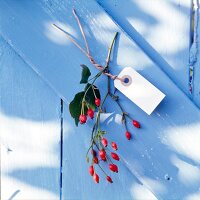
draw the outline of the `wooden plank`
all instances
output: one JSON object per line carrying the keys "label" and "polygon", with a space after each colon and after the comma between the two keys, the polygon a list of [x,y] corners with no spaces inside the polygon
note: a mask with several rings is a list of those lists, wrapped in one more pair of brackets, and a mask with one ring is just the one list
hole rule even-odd
{"label": "wooden plank", "polygon": [[[85,156],[88,149],[90,138],[92,121],[89,122],[89,126],[87,125],[83,126],[75,127],[74,122],[71,118],[68,109],[68,105],[64,104],[64,122],[63,155],[63,188],[62,192],[63,200],[68,199],[86,199],[90,200],[95,199],[114,199],[118,200],[127,199],[146,199],[157,200],[156,196],[135,176],[134,176],[130,170],[123,162],[119,162],[118,166],[120,171],[117,175],[111,174],[105,165],[104,170],[111,176],[114,182],[113,185],[107,182],[104,174],[96,166],[96,170],[99,175],[100,179],[99,185],[95,184],[91,176],[89,175],[88,170],[89,165],[86,161],[86,157]],[[111,137],[114,141],[116,139],[112,136],[108,136],[110,141]],[[119,141],[120,149],[122,144]]]}
{"label": "wooden plank", "polygon": [[[187,198],[198,193],[199,181],[198,173],[200,160],[199,144],[200,130],[200,123],[199,125],[200,114],[198,109],[187,97],[169,78],[161,69],[157,66],[136,46],[134,42],[123,33],[97,3],[90,0],[88,4],[78,0],[77,1],[35,2],[31,1],[20,3],[8,0],[2,2],[0,7],[1,23],[0,33],[13,47],[35,71],[49,83],[64,100],[67,105],[72,99],[74,94],[82,88],[78,85],[80,74],[79,64],[82,63],[89,65],[93,74],[97,72],[92,67],[82,53],[78,50],[60,33],[51,28],[51,24],[56,21],[65,24],[67,30],[76,38],[81,41],[80,33],[76,23],[71,13],[72,6],[75,7],[84,24],[89,40],[90,45],[92,45],[92,53],[99,63],[103,63],[107,53],[107,49],[115,31],[119,31],[120,35],[116,47],[114,55],[114,59],[111,64],[112,69],[112,73],[117,74],[123,67],[131,66],[138,71],[167,95],[165,99],[152,115],[148,116],[130,102],[124,96],[120,95],[124,108],[134,115],[142,124],[142,130],[137,130],[133,129],[130,122],[129,128],[134,135],[134,139],[128,143],[125,139],[123,129],[117,120],[118,111],[115,105],[111,102],[106,103],[110,116],[104,127],[109,132],[108,137],[111,140],[115,139],[119,144],[119,152],[123,162],[120,166],[121,174],[114,179],[118,184],[118,186],[105,187],[103,183],[90,191],[90,186],[94,183],[87,181],[87,176],[82,174],[86,171],[86,165],[82,164],[84,153],[77,143],[87,148],[88,131],[92,124],[76,129],[72,120],[67,118],[66,125],[68,127],[64,136],[64,152],[66,147],[67,149],[63,158],[63,199],[70,196],[74,198],[88,197],[92,196],[98,199],[100,191],[103,192],[100,197],[113,196],[120,199],[120,190],[127,191],[126,197],[130,197],[135,198],[139,187],[136,183],[137,180],[159,199],[182,199]],[[102,93],[106,93],[103,79],[97,83]],[[74,149],[69,145],[76,145]],[[76,166],[76,162],[83,167]],[[191,173],[187,174],[189,168]],[[117,187],[113,191],[112,187]]]}
{"label": "wooden plank", "polygon": [[33,199],[35,200],[50,199],[54,200],[59,199],[60,189],[59,185],[60,171],[60,116],[60,99],[36,74],[12,49],[1,37],[0,40],[0,98],[0,117],[1,147],[1,200],[16,199],[22,200]]}
{"label": "wooden plank", "polygon": [[186,94],[190,95],[188,86],[189,82],[189,59],[190,37],[190,23],[191,5],[191,1],[187,0],[166,0],[162,1],[158,0],[143,0],[139,1],[135,0],[127,0],[125,4],[123,0],[96,0],[112,17],[116,22],[148,55]]}

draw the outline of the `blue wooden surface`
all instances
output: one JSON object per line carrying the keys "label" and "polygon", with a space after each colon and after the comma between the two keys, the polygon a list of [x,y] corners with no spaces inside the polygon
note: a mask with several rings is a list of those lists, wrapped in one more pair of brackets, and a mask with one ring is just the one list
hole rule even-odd
{"label": "blue wooden surface", "polygon": [[[23,60],[29,67],[33,68],[38,75],[49,84],[56,93],[65,100],[64,109],[63,167],[63,176],[62,199],[160,199],[188,199],[194,195],[198,195],[200,180],[199,174],[200,152],[200,122],[200,115],[199,110],[194,104],[174,83],[135,43],[132,39],[127,37],[96,2],[91,0],[87,2],[79,1],[42,1],[38,2],[28,1],[20,2],[8,0],[0,3],[0,34]],[[134,136],[133,140],[129,142],[124,138],[124,131],[120,123],[117,108],[111,101],[107,101],[108,113],[103,120],[104,127],[108,132],[108,139],[117,141],[119,145],[119,153],[122,160],[119,167],[120,173],[113,177],[115,184],[109,185],[103,181],[98,185],[94,185],[93,181],[87,171],[88,165],[85,161],[85,154],[88,144],[92,122],[85,126],[76,128],[68,112],[68,104],[72,99],[74,94],[82,88],[79,84],[81,63],[88,64],[93,74],[97,72],[81,52],[74,47],[59,31],[55,31],[50,24],[54,22],[63,24],[67,31],[82,43],[80,32],[71,12],[74,5],[84,25],[92,52],[97,61],[104,64],[108,47],[115,31],[120,32],[111,66],[112,72],[117,75],[123,67],[130,66],[138,71],[167,95],[164,100],[150,117],[123,96],[119,94],[125,109],[132,113],[134,117],[142,123],[142,129],[136,130],[129,123],[128,125]],[[97,83],[102,93],[105,93],[104,83],[105,77]]]}
{"label": "blue wooden surface", "polygon": [[[195,0],[187,1],[182,0],[166,1],[143,0],[139,1],[126,1],[126,3],[122,0],[112,0],[108,1],[104,0],[96,0],[113,19],[147,54],[176,84],[183,91],[190,97],[199,108],[200,106],[200,99],[199,95],[200,91],[199,76],[200,78],[199,65],[199,29],[199,2]],[[192,93],[190,92],[190,88],[189,81],[190,83],[189,70],[191,65],[194,69],[193,76],[191,84],[192,88]]]}
{"label": "blue wooden surface", "polygon": [[19,56],[8,44],[7,42],[0,37],[0,123],[1,145],[1,200],[22,199],[58,199],[60,192],[60,163],[59,165],[60,157],[60,99]]}
{"label": "blue wooden surface", "polygon": [[[148,0],[143,0],[139,1],[135,0],[127,0],[125,4],[123,0],[96,0],[105,10],[123,29],[143,50],[175,83],[175,84],[189,96],[190,96],[189,87],[189,57],[191,25],[190,21],[191,19],[191,9],[192,1],[176,0],[171,1],[167,0],[160,1]],[[197,105],[200,99],[196,99]]]}

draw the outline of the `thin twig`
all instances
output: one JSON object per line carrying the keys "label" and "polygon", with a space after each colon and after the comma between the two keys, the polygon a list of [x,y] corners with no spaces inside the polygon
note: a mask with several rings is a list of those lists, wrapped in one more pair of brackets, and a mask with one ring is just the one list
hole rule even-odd
{"label": "thin twig", "polygon": [[107,174],[100,165],[99,163],[98,165],[105,175],[108,176]]}
{"label": "thin twig", "polygon": [[58,29],[64,33],[65,33],[66,37],[77,47],[89,58],[89,56],[87,52],[72,38],[66,31],[57,25],[56,24],[52,24],[52,26]]}
{"label": "thin twig", "polygon": [[110,93],[109,95],[110,95],[113,100],[113,102],[114,100],[120,109],[122,113],[122,117],[124,126],[126,131],[128,131],[126,117],[131,117],[128,115],[129,114],[125,112],[122,107],[121,104],[120,104],[118,99],[116,100],[113,99],[113,97],[114,95]]}
{"label": "thin twig", "polygon": [[78,24],[83,37],[87,51],[88,55],[90,55],[90,52],[88,44],[86,39],[85,34],[83,30],[82,26],[78,17],[74,8],[73,11],[72,11],[74,15],[75,19],[76,19]]}
{"label": "thin twig", "polygon": [[[92,130],[91,139],[91,143],[89,148],[86,154],[86,157],[88,157],[88,153],[91,148],[93,149],[93,145],[95,145],[99,151],[101,147],[102,148],[105,149],[100,141],[100,137],[101,139],[102,135],[100,127],[100,115],[102,111],[103,106],[107,98],[110,93],[110,86],[109,82],[110,80],[110,76],[108,76],[108,90],[102,101],[102,102],[99,108],[96,116],[96,120]],[[108,69],[111,55],[112,50],[117,34],[116,32],[115,35],[109,48],[108,52],[108,56],[107,56],[105,68],[100,72],[101,74],[95,76],[91,84],[87,89],[84,95],[83,100],[85,100],[85,98],[86,94],[90,87],[92,87],[95,96],[95,92],[93,86],[93,85],[97,78],[103,73],[105,73],[104,69]],[[106,153],[106,159],[111,163],[113,163],[110,157]],[[98,163],[98,165],[100,168],[104,173],[107,177],[107,175],[101,166]],[[79,25],[81,30],[83,30],[81,26],[82,25]],[[98,145],[95,140],[99,143],[99,147]],[[86,39],[85,38],[85,43],[87,43]],[[80,22],[78,19],[78,23],[80,24]],[[75,10],[74,13],[76,16]],[[96,96],[95,97],[96,99]]]}
{"label": "thin twig", "polygon": [[[118,34],[118,32],[116,32],[113,39],[108,51],[108,55],[106,61],[105,69],[108,69],[109,68],[110,58],[113,46],[115,42],[116,38]],[[108,75],[108,84],[107,82],[108,86],[107,84],[108,89],[108,93],[110,93],[110,78]]]}
{"label": "thin twig", "polygon": [[57,25],[55,24],[53,24],[53,26],[61,31],[66,34],[66,35],[70,41],[84,53],[86,57],[88,57],[90,61],[95,67],[101,71],[103,71],[104,74],[114,80],[116,79],[122,81],[123,81],[125,80],[116,76],[118,75],[113,75],[107,72],[104,72],[104,67],[103,67],[95,61],[93,57],[91,56],[88,43],[87,42],[84,31],[83,30],[81,23],[77,14],[76,13],[76,12],[73,8],[73,14],[75,18],[76,19],[80,29],[82,35],[84,40],[87,51],[86,51],[71,37],[67,32]]}
{"label": "thin twig", "polygon": [[103,72],[102,70],[101,72],[96,75],[94,79],[90,85],[86,90],[84,95],[83,98],[82,102],[86,100],[85,99],[86,95],[89,90],[93,85],[97,79]]}
{"label": "thin twig", "polygon": [[118,32],[116,32],[113,39],[111,44],[109,48],[108,55],[106,61],[105,69],[106,68],[110,67],[109,66],[110,58],[113,46],[115,42],[116,38],[118,34]]}
{"label": "thin twig", "polygon": [[[108,93],[112,100],[114,100],[116,102],[122,113],[122,118],[124,121],[125,130],[127,131],[128,129],[127,130],[127,125],[126,116],[130,117],[129,116],[127,113],[125,113],[121,105],[118,100],[118,98],[114,98],[116,99],[112,98],[116,96],[110,92],[110,77],[108,77],[108,86],[107,84],[108,90],[107,88]],[[112,41],[111,45],[109,49],[108,54],[106,61],[106,66],[104,67],[108,69],[109,67],[110,58],[112,50],[112,48],[113,46],[118,33],[117,31]]]}

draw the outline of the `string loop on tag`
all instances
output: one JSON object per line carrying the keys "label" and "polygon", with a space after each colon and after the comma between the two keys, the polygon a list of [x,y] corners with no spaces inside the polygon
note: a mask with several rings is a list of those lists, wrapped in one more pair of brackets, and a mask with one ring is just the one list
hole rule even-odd
{"label": "string loop on tag", "polygon": [[[82,53],[84,53],[86,57],[88,57],[90,61],[98,70],[103,71],[105,68],[101,65],[96,62],[92,56],[91,56],[89,47],[84,31],[79,18],[77,14],[76,13],[75,8],[74,10],[74,7],[72,11],[74,16],[76,20],[80,30],[85,44],[86,50],[83,49],[69,34],[64,30],[60,27],[58,25],[54,24],[52,25],[55,27],[64,33],[65,33],[65,34],[72,43],[82,51]],[[116,79],[122,81],[120,82],[124,82],[124,79],[120,78],[116,75],[114,75],[108,72],[104,71],[103,73],[107,76],[111,77],[110,78],[114,80]]]}

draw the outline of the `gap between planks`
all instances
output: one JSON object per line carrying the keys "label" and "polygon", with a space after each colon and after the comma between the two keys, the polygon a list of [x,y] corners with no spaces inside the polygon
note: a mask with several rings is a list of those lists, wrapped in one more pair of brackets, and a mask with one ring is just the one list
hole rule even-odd
{"label": "gap between planks", "polygon": [[60,101],[60,200],[62,200],[62,193],[63,177],[63,172],[62,174],[63,168],[63,110],[64,104],[62,98]]}

